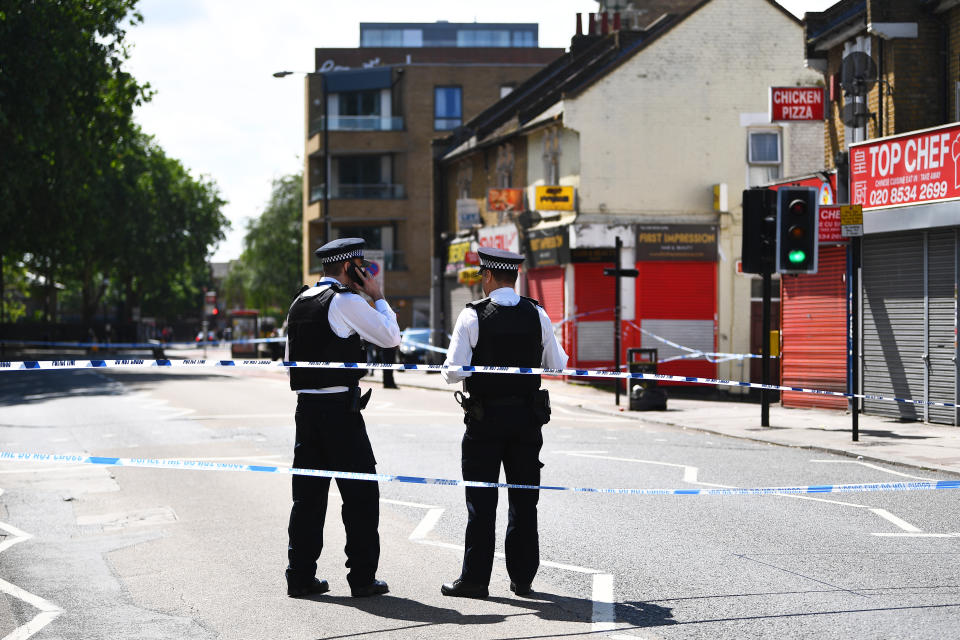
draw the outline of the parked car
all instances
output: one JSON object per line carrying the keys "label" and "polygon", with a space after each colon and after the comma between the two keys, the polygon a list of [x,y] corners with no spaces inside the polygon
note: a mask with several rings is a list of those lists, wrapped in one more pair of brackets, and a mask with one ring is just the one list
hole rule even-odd
{"label": "parked car", "polygon": [[430,341],[430,328],[411,327],[402,331],[399,352],[401,361],[406,364],[428,364],[439,363],[442,359],[442,354],[428,349]]}

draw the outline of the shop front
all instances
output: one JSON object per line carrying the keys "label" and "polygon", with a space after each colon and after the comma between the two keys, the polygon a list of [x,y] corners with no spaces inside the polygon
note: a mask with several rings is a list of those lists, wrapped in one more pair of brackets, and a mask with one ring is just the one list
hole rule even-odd
{"label": "shop front", "polygon": [[636,321],[628,324],[623,341],[631,346],[658,349],[659,373],[681,376],[718,377],[714,358],[695,355],[717,352],[717,289],[718,229],[716,225],[651,224],[636,226],[636,267],[639,273],[635,283]]}
{"label": "shop front", "polygon": [[[839,206],[835,205],[833,195],[836,191],[836,173],[824,177],[810,176],[782,182],[772,187],[797,186],[814,187],[819,190],[819,241],[817,273],[780,276],[780,379],[783,386],[809,388],[845,393],[848,385],[847,330],[847,278],[848,260],[847,241],[841,234]],[[796,392],[782,392],[781,399],[783,406],[813,408],[846,409],[848,405],[846,398]]]}
{"label": "shop front", "polygon": [[[863,205],[864,234],[862,248],[861,388],[863,393],[930,402],[957,403],[957,296],[960,244],[960,125],[956,124],[850,145],[850,189],[853,203]],[[956,408],[869,400],[863,402],[863,412],[901,419],[956,425],[958,418]]]}

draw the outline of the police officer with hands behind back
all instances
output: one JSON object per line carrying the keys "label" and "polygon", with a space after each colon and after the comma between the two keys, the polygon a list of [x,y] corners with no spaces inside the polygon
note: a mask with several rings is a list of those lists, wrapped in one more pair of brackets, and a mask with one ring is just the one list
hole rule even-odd
{"label": "police officer with hands behind back", "polygon": [[[383,347],[396,347],[401,337],[395,314],[386,302],[375,278],[364,271],[368,263],[363,260],[364,240],[357,238],[342,238],[325,244],[315,252],[323,264],[324,276],[314,287],[304,288],[293,302],[288,313],[287,361],[366,362],[360,338]],[[289,368],[291,388],[297,392],[296,435],[293,466],[297,468],[374,473],[376,463],[360,410],[366,405],[371,391],[361,396],[358,384],[366,370],[362,369]],[[317,562],[323,546],[323,532],[330,478],[296,475],[292,479],[293,504],[289,522],[288,566],[286,573],[289,597],[301,597],[329,591],[328,581],[316,578]],[[342,499],[342,516],[346,534],[347,578],[353,597],[380,595],[389,591],[386,583],[376,579],[379,556],[379,484],[371,481],[336,479]],[[375,301],[375,309],[353,291],[363,291]]]}
{"label": "police officer with hands behind back", "polygon": [[[469,397],[454,393],[464,410],[466,430],[462,442],[462,473],[465,480],[497,483],[502,463],[507,484],[540,485],[541,426],[549,420],[549,401],[546,390],[540,390],[540,376],[524,374],[478,373],[444,370],[443,375],[448,384],[462,380]],[[536,300],[519,296],[514,289],[523,255],[493,248],[478,249],[484,299],[469,303],[457,319],[445,364],[563,368],[568,357],[555,338],[550,319]],[[465,489],[468,514],[462,570],[459,579],[441,586],[442,595],[476,598],[487,598],[494,554],[498,488],[469,487]],[[508,488],[509,518],[505,539],[506,567],[511,580],[510,589],[517,595],[528,595],[539,564],[537,517],[538,490]]]}

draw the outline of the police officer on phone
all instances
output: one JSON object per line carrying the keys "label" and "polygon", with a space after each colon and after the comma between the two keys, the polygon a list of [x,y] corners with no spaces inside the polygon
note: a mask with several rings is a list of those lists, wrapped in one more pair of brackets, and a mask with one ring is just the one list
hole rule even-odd
{"label": "police officer on phone", "polygon": [[[287,320],[287,361],[365,362],[361,339],[385,347],[398,346],[401,337],[395,314],[386,302],[375,278],[367,273],[363,257],[364,239],[342,238],[326,244],[315,251],[323,265],[324,277],[313,287],[304,287],[290,307]],[[297,392],[296,435],[293,466],[297,468],[374,473],[376,463],[360,410],[366,405],[371,391],[361,396],[358,384],[366,370],[290,367],[290,385]],[[286,571],[287,593],[293,598],[328,592],[328,581],[316,578],[317,562],[323,546],[323,532],[330,478],[294,475],[292,482],[293,503],[289,523],[288,567]],[[379,556],[379,486],[374,481],[336,479],[343,503],[342,516],[346,533],[347,578],[353,597],[379,595],[389,591],[386,583],[376,579]],[[364,292],[376,302],[374,309],[354,291]]]}
{"label": "police officer on phone", "polygon": [[[542,445],[541,427],[549,420],[549,400],[546,390],[540,390],[540,376],[524,374],[486,374],[444,370],[443,375],[448,384],[463,380],[468,397],[457,391],[455,395],[464,410],[466,430],[462,442],[462,471],[464,480],[498,483],[501,464],[509,484],[540,485],[539,453]],[[468,304],[457,319],[445,364],[563,368],[568,357],[556,340],[549,317],[536,300],[519,296],[514,289],[524,256],[496,248],[480,248],[479,252],[482,290],[487,297]],[[461,577],[440,587],[443,595],[476,598],[487,598],[495,547],[495,521],[498,498],[497,488],[465,488],[468,515]],[[506,562],[511,591],[522,596],[532,593],[531,585],[539,565],[537,518],[538,490],[508,489],[509,511],[505,542]]]}

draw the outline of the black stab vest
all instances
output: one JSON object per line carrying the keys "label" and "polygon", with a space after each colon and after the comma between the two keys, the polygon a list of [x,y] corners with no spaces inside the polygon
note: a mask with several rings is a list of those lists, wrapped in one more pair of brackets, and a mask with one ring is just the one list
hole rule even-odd
{"label": "black stab vest", "polygon": [[[331,328],[328,317],[331,302],[337,294],[350,293],[350,289],[340,284],[333,284],[317,295],[304,297],[300,294],[293,302],[288,313],[287,328],[290,361],[366,362],[366,358],[360,336],[355,333],[345,339],[336,335]],[[366,369],[327,369],[290,367],[290,384],[292,390],[315,389],[336,386],[356,387],[365,373]]]}
{"label": "black stab vest", "polygon": [[[471,359],[471,366],[513,366],[537,368],[541,366],[543,349],[540,317],[538,310],[539,302],[530,298],[522,297],[516,306],[499,305],[488,298],[466,304],[477,312],[479,323],[478,340]],[[466,390],[473,396],[511,396],[531,394],[540,388],[541,380],[539,375],[522,374],[474,373],[465,380]]]}

